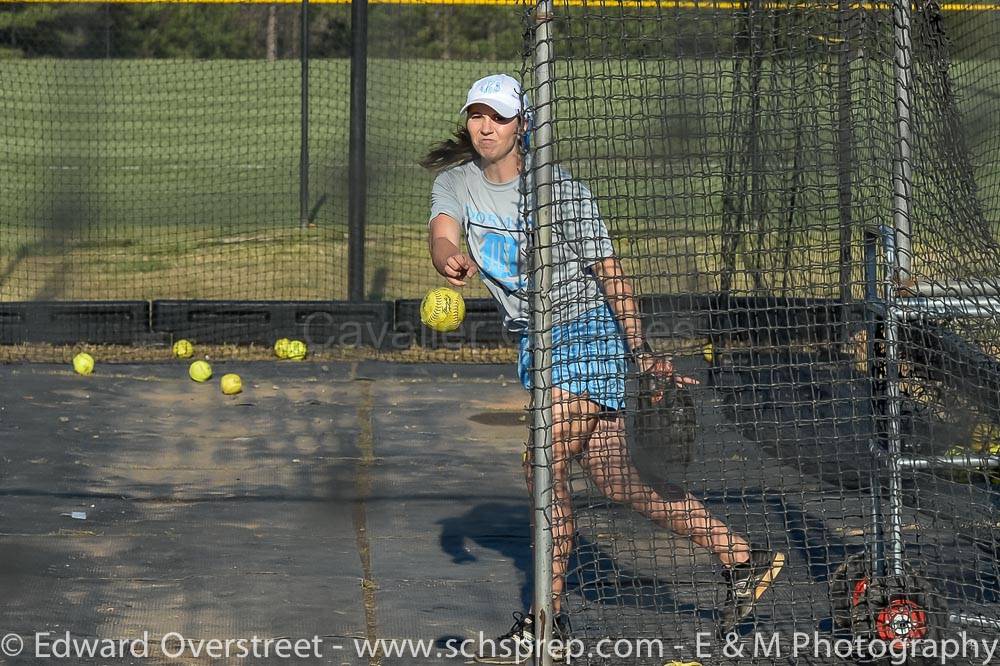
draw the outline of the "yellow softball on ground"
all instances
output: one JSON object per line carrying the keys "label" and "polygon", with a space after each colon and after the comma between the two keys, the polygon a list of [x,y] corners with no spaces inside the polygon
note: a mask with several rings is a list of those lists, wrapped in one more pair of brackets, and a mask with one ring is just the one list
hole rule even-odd
{"label": "yellow softball on ground", "polygon": [[431,290],[423,299],[420,310],[422,323],[433,330],[441,332],[449,332],[458,329],[465,315],[465,305],[463,297],[455,290],[445,287],[439,287]]}
{"label": "yellow softball on ground", "polygon": [[230,373],[222,376],[220,382],[220,386],[223,393],[227,395],[232,395],[240,393],[242,390],[242,383],[241,378],[238,374]]}
{"label": "yellow softball on ground", "polygon": [[704,360],[708,363],[712,363],[714,359],[714,349],[713,344],[710,342],[704,345],[702,352]]}
{"label": "yellow softball on ground", "polygon": [[211,366],[206,361],[200,360],[192,363],[189,368],[189,375],[191,379],[197,382],[204,382],[211,378],[212,374]]}
{"label": "yellow softball on ground", "polygon": [[184,338],[175,342],[172,349],[175,357],[178,358],[184,359],[192,357],[194,353],[194,349],[192,343]]}
{"label": "yellow softball on ground", "polygon": [[282,359],[288,358],[288,348],[291,342],[288,338],[281,338],[276,341],[274,345],[274,353],[277,358]]}
{"label": "yellow softball on ground", "polygon": [[299,340],[292,340],[288,343],[286,358],[293,360],[301,360],[305,358],[307,353],[307,348],[305,343]]}
{"label": "yellow softball on ground", "polygon": [[92,373],[95,363],[93,357],[89,354],[85,352],[81,352],[74,356],[72,363],[75,371],[81,375],[89,375]]}

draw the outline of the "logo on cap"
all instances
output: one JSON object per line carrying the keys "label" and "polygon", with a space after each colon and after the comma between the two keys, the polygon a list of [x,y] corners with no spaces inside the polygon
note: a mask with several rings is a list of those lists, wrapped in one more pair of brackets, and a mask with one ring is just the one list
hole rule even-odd
{"label": "logo on cap", "polygon": [[485,104],[504,117],[513,117],[522,112],[521,90],[519,82],[514,78],[504,74],[496,74],[479,79],[470,87],[465,104],[459,113],[463,113],[474,104]]}

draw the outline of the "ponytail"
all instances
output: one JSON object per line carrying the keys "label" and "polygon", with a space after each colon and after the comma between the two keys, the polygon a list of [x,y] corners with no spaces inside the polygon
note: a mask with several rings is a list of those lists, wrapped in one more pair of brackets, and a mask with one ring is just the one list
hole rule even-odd
{"label": "ponytail", "polygon": [[447,139],[431,147],[430,151],[418,162],[421,166],[433,172],[438,173],[450,167],[466,163],[475,159],[478,155],[473,146],[470,132],[465,125],[461,125],[455,130],[453,138]]}

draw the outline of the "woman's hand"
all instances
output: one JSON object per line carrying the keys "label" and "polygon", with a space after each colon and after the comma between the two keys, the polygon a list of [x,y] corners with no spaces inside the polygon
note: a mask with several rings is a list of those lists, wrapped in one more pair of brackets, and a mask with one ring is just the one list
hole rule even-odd
{"label": "woman's hand", "polygon": [[432,262],[436,270],[453,286],[461,287],[466,285],[465,280],[474,275],[478,272],[478,268],[474,262],[459,249],[461,241],[461,227],[458,221],[443,212],[430,221],[429,246]]}
{"label": "woman's hand", "polygon": [[462,253],[457,253],[450,256],[444,261],[442,273],[449,283],[455,286],[466,286],[465,280],[473,276],[478,272],[478,268],[472,260],[466,255]]}
{"label": "woman's hand", "polygon": [[676,374],[671,359],[668,357],[655,355],[650,353],[642,353],[636,356],[637,365],[641,371],[663,379],[672,379],[678,386],[699,384],[697,379]]}

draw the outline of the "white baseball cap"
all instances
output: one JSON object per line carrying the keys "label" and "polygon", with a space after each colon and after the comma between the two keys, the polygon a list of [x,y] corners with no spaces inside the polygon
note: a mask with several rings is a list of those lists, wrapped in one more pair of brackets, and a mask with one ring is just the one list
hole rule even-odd
{"label": "white baseball cap", "polygon": [[522,109],[521,88],[517,80],[505,74],[495,74],[480,79],[473,84],[468,93],[466,103],[459,112],[464,114],[471,105],[480,103],[488,106],[505,118],[511,118],[520,114]]}

